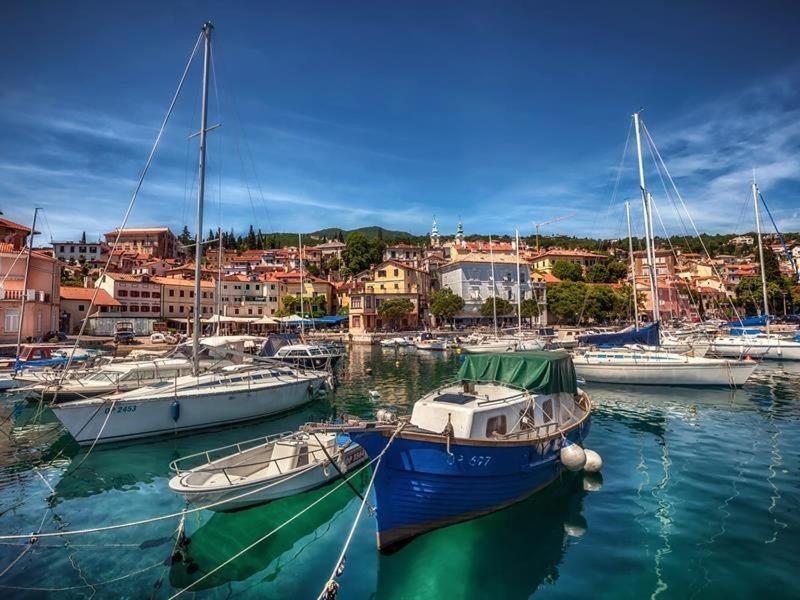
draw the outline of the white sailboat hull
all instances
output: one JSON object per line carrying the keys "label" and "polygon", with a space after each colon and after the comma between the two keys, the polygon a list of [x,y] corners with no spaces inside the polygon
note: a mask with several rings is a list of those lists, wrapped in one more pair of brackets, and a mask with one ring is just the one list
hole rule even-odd
{"label": "white sailboat hull", "polygon": [[743,335],[713,339],[709,351],[719,356],[734,357],[749,356],[753,358],[776,360],[800,360],[800,343],[789,340],[785,340],[778,338],[748,338]]}
{"label": "white sailboat hull", "polygon": [[[273,387],[250,390],[246,389],[211,391],[177,399],[179,403],[178,418],[174,419],[174,396],[120,398],[113,404],[113,413],[109,414],[114,396],[87,401],[70,402],[52,407],[53,412],[78,443],[84,445],[113,442],[129,440],[213,427],[270,416],[295,409],[311,401],[314,397],[309,385],[316,391],[325,380],[321,377],[301,377]],[[109,420],[102,426],[107,416]]]}
{"label": "white sailboat hull", "polygon": [[734,361],[703,359],[681,361],[677,360],[666,361],[662,364],[652,361],[629,358],[614,360],[594,359],[580,356],[574,358],[575,369],[578,376],[589,382],[643,385],[690,386],[742,386],[758,365],[752,361]]}
{"label": "white sailboat hull", "polygon": [[502,353],[515,351],[517,347],[517,342],[514,340],[493,340],[474,344],[466,344],[461,346],[462,352],[470,354],[485,353]]}

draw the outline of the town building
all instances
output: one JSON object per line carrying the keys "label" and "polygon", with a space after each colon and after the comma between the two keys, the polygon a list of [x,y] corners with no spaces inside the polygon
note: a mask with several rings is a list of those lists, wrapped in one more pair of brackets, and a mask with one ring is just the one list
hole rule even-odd
{"label": "town building", "polygon": [[564,261],[580,265],[585,270],[592,265],[608,261],[608,256],[601,254],[580,250],[571,250],[551,249],[534,256],[530,259],[531,265],[535,270],[545,273],[552,273],[553,268],[557,262]]}
{"label": "town building", "polygon": [[61,264],[55,257],[37,250],[32,251],[28,273],[27,290],[24,315],[22,320],[22,303],[27,261],[25,246],[26,241],[31,232],[30,228],[0,217],[0,259],[0,319],[0,342],[15,342],[20,331],[22,339],[38,339],[48,333],[57,331],[59,323],[60,281],[60,270]]}
{"label": "town building", "polygon": [[383,252],[383,261],[395,260],[416,268],[421,268],[426,257],[425,248],[409,244],[402,243],[388,244]]}
{"label": "town building", "polygon": [[[83,322],[87,317],[94,298],[91,316],[113,316],[120,311],[122,305],[103,289],[69,286],[60,286],[60,331],[70,334],[79,334]],[[92,327],[87,327],[84,332],[90,332]]]}
{"label": "town building", "polygon": [[[195,281],[186,279],[163,277],[154,277],[149,281],[160,286],[161,303],[160,308],[161,316],[168,321],[178,321],[184,323],[192,316],[194,309]],[[215,314],[215,285],[212,281],[201,280],[201,318],[207,318]]]}
{"label": "town building", "polygon": [[114,249],[145,255],[155,258],[174,258],[183,253],[180,249],[176,236],[166,227],[150,227],[148,228],[125,228],[121,232],[117,229],[104,234],[108,245],[112,247],[119,233],[119,239]]}
{"label": "town building", "polygon": [[[464,300],[465,306],[459,318],[481,318],[480,309],[483,303],[494,296],[516,304],[519,288],[522,300],[532,298],[543,299],[545,283],[531,282],[530,264],[522,260],[519,265],[520,279],[517,286],[517,260],[515,256],[503,254],[493,256],[482,253],[471,253],[467,255],[459,255],[454,260],[440,268],[440,281],[443,288],[447,287]],[[492,262],[494,262],[494,274],[492,270]]]}
{"label": "town building", "polygon": [[113,273],[107,273],[95,282],[95,286],[103,290],[121,304],[117,312],[118,316],[132,317],[157,318],[162,315],[161,307],[162,293],[162,287],[154,276]]}
{"label": "town building", "polygon": [[431,278],[429,273],[396,260],[388,260],[371,269],[369,277],[355,283],[347,292],[349,307],[348,311],[350,332],[359,333],[379,330],[389,325],[380,315],[380,306],[386,300],[398,298],[408,299],[412,305],[413,309],[395,324],[402,329],[417,328],[425,317],[425,311],[431,286]]}
{"label": "town building", "polygon": [[52,241],[53,254],[56,258],[64,263],[87,262],[98,265],[107,257],[108,247],[103,241],[89,242],[84,241],[80,242],[66,241],[62,242]]}

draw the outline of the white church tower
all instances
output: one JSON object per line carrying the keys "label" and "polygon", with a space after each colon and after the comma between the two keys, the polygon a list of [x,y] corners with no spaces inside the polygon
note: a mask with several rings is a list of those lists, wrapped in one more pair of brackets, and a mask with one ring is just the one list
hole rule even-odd
{"label": "white church tower", "polygon": [[430,237],[431,247],[436,248],[440,247],[440,240],[439,236],[438,225],[435,216],[434,216],[432,225],[431,230]]}

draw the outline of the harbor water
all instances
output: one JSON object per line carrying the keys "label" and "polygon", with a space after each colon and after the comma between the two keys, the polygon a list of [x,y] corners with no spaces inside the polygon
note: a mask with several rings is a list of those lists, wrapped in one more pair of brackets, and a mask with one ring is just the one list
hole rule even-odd
{"label": "harbor water", "polygon": [[[797,597],[796,574],[800,544],[800,364],[763,363],[743,389],[692,389],[588,385],[595,407],[587,446],[598,451],[605,461],[601,477],[566,476],[536,496],[498,513],[426,534],[387,556],[376,552],[373,518],[365,511],[355,533],[340,580],[340,598],[412,599],[421,598],[570,598],[692,598]],[[72,536],[0,541],[0,592],[6,598],[168,598],[189,587],[183,598],[317,598],[333,567],[361,502],[347,486],[329,487],[232,513],[195,512],[185,517],[187,544],[181,561],[171,561],[178,517],[110,531]],[[354,346],[341,362],[336,392],[295,413],[274,419],[189,436],[96,447],[91,453],[73,443],[48,410],[10,396],[2,403],[0,422],[0,534],[87,529],[179,512],[185,503],[167,488],[170,460],[191,453],[297,427],[306,422],[346,413],[370,417],[378,407],[406,414],[419,396],[450,380],[460,364],[457,354]],[[352,481],[366,489],[369,471],[363,471]],[[260,539],[311,505],[315,504],[259,544]]]}

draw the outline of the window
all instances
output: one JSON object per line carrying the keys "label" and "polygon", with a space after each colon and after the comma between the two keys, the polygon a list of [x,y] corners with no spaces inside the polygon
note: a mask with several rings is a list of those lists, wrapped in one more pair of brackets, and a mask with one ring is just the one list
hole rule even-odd
{"label": "window", "polygon": [[351,300],[351,308],[358,309],[362,308],[362,297],[360,296],[353,296]]}
{"label": "window", "polygon": [[494,434],[502,435],[506,433],[506,419],[505,415],[500,415],[498,416],[492,417],[487,420],[486,429],[486,437],[493,437]]}
{"label": "window", "polygon": [[399,276],[399,269],[394,269],[393,271],[393,275],[396,277]]}
{"label": "window", "polygon": [[179,312],[182,313],[184,312],[184,307],[185,306],[181,305],[179,307]]}
{"label": "window", "polygon": [[73,253],[75,252],[75,248],[74,246],[70,246],[70,252]]}
{"label": "window", "polygon": [[95,247],[89,247],[89,253],[97,253],[97,248]]}
{"label": "window", "polygon": [[190,290],[189,293],[189,298],[194,298],[194,291]]}
{"label": "window", "polygon": [[79,247],[79,252],[82,253],[86,253],[86,247]]}
{"label": "window", "polygon": [[61,245],[63,246],[60,246],[60,252],[63,253],[65,252],[65,246]]}
{"label": "window", "polygon": [[179,293],[179,297],[183,297],[185,296],[185,292],[184,290],[180,290]]}
{"label": "window", "polygon": [[174,305],[169,305],[169,311],[170,313],[174,312]]}
{"label": "window", "polygon": [[120,289],[119,291],[118,289],[118,294],[116,294],[120,297],[126,297],[128,296],[128,292],[129,291]]}
{"label": "window", "polygon": [[77,308],[79,312],[83,312],[85,309],[85,305],[81,304],[79,304]]}
{"label": "window", "polygon": [[554,417],[553,410],[553,399],[549,399],[542,402],[541,404],[542,418],[545,423],[553,421]]}
{"label": "window", "polygon": [[361,318],[359,315],[355,315],[351,317],[353,327],[360,327],[361,323]]}
{"label": "window", "polygon": [[387,273],[386,270],[379,270],[378,273],[378,277],[383,277],[385,278]]}
{"label": "window", "polygon": [[131,290],[130,293],[130,297],[138,297],[140,296],[140,292],[137,290]]}
{"label": "window", "polygon": [[139,312],[139,306],[137,305],[130,305],[128,308],[130,312]]}
{"label": "window", "polygon": [[171,297],[175,296],[174,295],[174,291],[173,289],[169,289],[168,294]]}
{"label": "window", "polygon": [[142,291],[141,293],[141,297],[144,298],[149,298],[150,296],[150,292],[146,291]]}
{"label": "window", "polygon": [[397,283],[394,284],[394,289],[399,289],[399,284]]}

